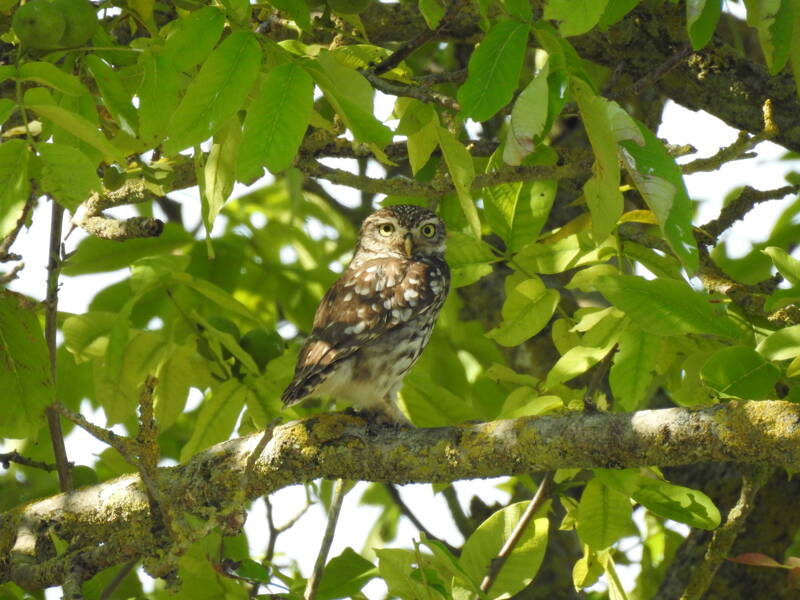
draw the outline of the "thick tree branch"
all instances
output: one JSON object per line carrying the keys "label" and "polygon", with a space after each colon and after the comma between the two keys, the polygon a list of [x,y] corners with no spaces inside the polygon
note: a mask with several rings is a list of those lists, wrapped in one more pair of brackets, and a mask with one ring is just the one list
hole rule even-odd
{"label": "thick tree branch", "polygon": [[[254,474],[243,491],[241,485],[248,458],[262,437],[260,433],[223,443],[203,451],[183,466],[159,469],[163,485],[170,490],[175,514],[192,513],[211,527],[239,507],[243,495],[249,500],[292,484],[321,477],[390,482],[445,482],[570,467],[631,467],[649,465],[671,466],[710,461],[730,461],[765,464],[796,470],[800,468],[800,406],[791,402],[771,401],[753,402],[737,401],[695,411],[679,408],[623,413],[572,413],[560,416],[520,419],[428,429],[386,427],[382,432],[367,426],[362,418],[341,414],[323,414],[277,427],[271,440],[254,465]],[[138,473],[28,504],[0,516],[0,583],[10,580],[30,589],[62,584],[71,563],[79,557],[89,576],[103,568],[152,554],[157,547],[152,534],[147,493]],[[66,553],[53,557],[39,541],[49,530],[70,543]],[[204,536],[206,527],[186,534]]]}

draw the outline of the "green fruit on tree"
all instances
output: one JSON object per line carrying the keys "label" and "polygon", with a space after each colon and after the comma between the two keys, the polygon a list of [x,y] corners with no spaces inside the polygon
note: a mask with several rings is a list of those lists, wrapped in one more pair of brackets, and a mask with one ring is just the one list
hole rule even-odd
{"label": "green fruit on tree", "polygon": [[96,9],[88,0],[47,0],[50,4],[61,12],[66,24],[59,44],[63,47],[73,47],[83,45],[93,36],[99,26]]}
{"label": "green fruit on tree", "polygon": [[249,331],[242,336],[240,343],[241,347],[250,354],[259,369],[263,371],[264,367],[272,360],[283,354],[285,347],[284,341],[278,333],[274,331],[268,331],[262,328],[258,328]]}
{"label": "green fruit on tree", "polygon": [[15,12],[12,19],[12,27],[24,46],[35,49],[41,49],[45,50],[59,47],[66,28],[66,21],[61,11],[46,0],[34,0],[19,7]]}
{"label": "green fruit on tree", "polygon": [[347,15],[348,14],[357,14],[362,12],[370,5],[370,0],[327,0],[330,7],[335,12]]}

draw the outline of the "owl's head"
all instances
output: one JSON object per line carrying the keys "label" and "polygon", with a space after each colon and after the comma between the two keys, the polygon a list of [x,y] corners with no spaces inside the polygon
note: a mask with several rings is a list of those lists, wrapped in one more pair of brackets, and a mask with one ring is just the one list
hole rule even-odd
{"label": "owl's head", "polygon": [[397,205],[377,210],[365,219],[360,230],[356,253],[387,255],[408,258],[418,258],[443,255],[446,242],[446,232],[444,223],[435,213],[423,207],[412,205]]}

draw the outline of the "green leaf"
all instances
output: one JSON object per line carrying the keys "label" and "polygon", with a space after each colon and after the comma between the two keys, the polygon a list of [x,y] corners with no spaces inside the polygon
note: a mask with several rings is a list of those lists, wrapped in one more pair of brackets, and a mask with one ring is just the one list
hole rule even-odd
{"label": "green leaf", "polygon": [[800,261],[787,253],[784,249],[774,246],[770,246],[761,250],[765,255],[769,256],[775,266],[780,273],[790,284],[795,285],[800,284]]}
{"label": "green leaf", "polygon": [[322,51],[317,55],[317,60],[304,63],[304,67],[308,70],[328,100],[357,140],[374,143],[381,149],[391,142],[393,135],[391,130],[377,120],[373,113],[373,104],[374,90],[367,80],[357,71],[342,64],[329,51]]}
{"label": "green leaf", "polygon": [[720,513],[710,498],[700,491],[672,484],[643,470],[637,469],[593,469],[594,473],[602,483],[620,493],[630,496],[655,514],[695,527],[708,530],[716,528],[720,522]]}
{"label": "green leaf", "polygon": [[118,73],[105,62],[96,55],[90,54],[85,57],[88,70],[94,78],[100,91],[105,107],[118,123],[122,131],[133,137],[137,136],[138,128],[138,115],[132,103],[131,96],[125,88]]}
{"label": "green leaf", "polygon": [[22,63],[17,70],[17,78],[22,81],[32,81],[46,85],[63,93],[76,96],[88,93],[88,90],[77,77],[63,71],[51,63],[38,61]]}
{"label": "green leaf", "polygon": [[[488,598],[508,597],[522,590],[533,580],[543,559],[547,544],[549,523],[547,518],[545,505],[530,522],[512,551],[487,595]],[[480,582],[487,573],[491,563],[511,534],[529,505],[528,501],[511,504],[495,512],[480,525],[470,536],[465,543],[459,560],[464,570],[474,582]],[[454,581],[454,587],[467,585],[467,591],[471,592],[471,587],[456,577]]]}
{"label": "green leaf", "polygon": [[584,373],[605,358],[619,339],[623,317],[617,311],[608,313],[581,338],[580,344],[572,347],[563,354],[549,372],[546,379],[546,387],[550,388]]}
{"label": "green leaf", "polygon": [[104,240],[93,236],[87,238],[80,242],[74,254],[69,257],[62,272],[71,276],[108,271],[112,271],[130,266],[135,260],[147,256],[151,256],[170,252],[192,242],[192,237],[181,225],[167,223],[162,234],[159,238],[137,239],[131,239],[121,243],[116,241]]}
{"label": "green leaf", "polygon": [[[104,362],[96,364],[95,373],[95,395],[102,403],[109,424],[121,423],[134,415],[139,399],[139,390],[149,373],[153,371],[162,359],[167,347],[160,333],[149,331],[131,331],[126,344],[125,339],[128,335],[127,320],[118,318],[110,331],[108,348]],[[120,344],[114,343],[117,331],[124,333]],[[114,347],[119,347],[118,357]]]}
{"label": "green leaf", "polygon": [[7,98],[0,98],[0,125],[4,124],[9,118],[13,113],[17,106],[15,102]]}
{"label": "green leaf", "polygon": [[620,144],[623,163],[648,206],[655,215],[664,237],[689,273],[695,273],[699,264],[699,256],[692,228],[692,207],[680,169],[663,144],[647,127],[638,122],[639,129],[644,141],[644,146],[632,140],[622,140]]}
{"label": "green leaf", "polygon": [[334,600],[340,598],[352,598],[359,592],[368,581],[379,575],[375,566],[348,546],[340,555],[330,560],[325,566],[319,586],[317,596],[318,600]]}
{"label": "green leaf", "polygon": [[583,187],[586,202],[591,212],[594,237],[598,243],[604,241],[611,233],[623,211],[623,198],[619,189],[620,179],[620,169],[617,153],[616,138],[611,119],[612,103],[594,93],[590,86],[579,78],[573,78],[570,85],[579,108],[583,123],[590,141],[595,157],[592,176]]}
{"label": "green leaf", "polygon": [[747,9],[747,24],[757,29],[761,48],[770,74],[775,75],[782,69],[789,57],[793,26],[793,0],[745,0],[745,5]]}
{"label": "green leaf", "polygon": [[637,327],[630,325],[621,334],[618,343],[619,347],[613,358],[613,362],[609,374],[609,382],[615,401],[615,408],[626,411],[634,411],[639,409],[644,405],[647,393],[651,387],[658,362],[661,356],[662,340],[646,333]]}
{"label": "green leaf", "polygon": [[687,30],[694,51],[698,50],[702,48],[710,41],[717,26],[721,13],[722,0],[686,0]]}
{"label": "green leaf", "polygon": [[503,20],[496,23],[488,32],[469,60],[467,79],[459,89],[457,95],[464,116],[477,121],[486,121],[511,100],[516,89],[526,50],[530,26],[515,20]]}
{"label": "green leaf", "polygon": [[41,185],[43,191],[51,195],[63,206],[73,213],[81,203],[88,199],[91,193],[102,189],[96,170],[96,166],[89,158],[76,148],[62,144],[47,143],[37,144],[36,148],[42,162]]}
{"label": "green leaf", "polygon": [[435,29],[446,12],[443,3],[439,0],[418,0],[418,6],[419,10],[423,17],[429,29]]}
{"label": "green leaf", "polygon": [[255,35],[248,31],[238,31],[231,34],[212,53],[201,68],[197,76],[192,82],[169,123],[167,139],[164,146],[165,153],[172,154],[208,139],[231,117],[240,109],[257,76],[261,60],[261,49]]}
{"label": "green leaf", "polygon": [[547,122],[549,90],[548,86],[549,64],[545,63],[536,75],[517,97],[512,110],[503,157],[505,164],[519,165],[525,157],[534,151],[536,143],[543,133]]}
{"label": "green leaf", "polygon": [[734,397],[751,400],[760,400],[775,395],[774,387],[780,376],[780,370],[751,348],[742,346],[734,346],[721,349],[714,353],[703,366],[700,372],[703,383],[724,397]]}
{"label": "green leaf", "polygon": [[533,15],[530,2],[526,0],[503,0],[502,3],[507,13],[511,16],[523,22],[531,22],[533,19]]}
{"label": "green leaf", "polygon": [[756,351],[769,360],[781,360],[792,359],[800,355],[800,325],[793,326],[784,328],[772,333],[758,344]]}
{"label": "green leaf", "polygon": [[527,278],[520,272],[506,278],[506,297],[502,309],[502,315],[503,319],[499,326],[489,331],[486,335],[504,346],[515,346],[534,336],[546,326],[556,309],[560,300],[560,296],[557,290],[548,289],[539,277]]}
{"label": "green leaf", "polygon": [[263,164],[274,174],[290,168],[305,134],[313,105],[314,82],[307,72],[293,61],[276,67],[269,72],[263,81],[258,94],[248,109],[244,124],[237,179],[249,182],[263,175]]}
{"label": "green leaf", "polygon": [[44,408],[54,401],[54,387],[50,372],[49,354],[34,303],[19,294],[6,290],[0,290],[0,385],[4,391],[4,407],[0,416],[0,438],[35,438],[39,429],[45,423]]}
{"label": "green leaf", "polygon": [[202,188],[203,214],[203,219],[207,234],[210,236],[214,221],[233,190],[242,134],[241,127],[238,117],[234,115],[225,122],[215,135],[203,170],[204,184]]}
{"label": "green leaf", "polygon": [[270,0],[270,4],[274,6],[279,10],[288,14],[303,31],[309,31],[313,28],[310,17],[309,4],[304,0]]}
{"label": "green leaf", "polygon": [[185,407],[190,388],[194,386],[201,387],[200,383],[201,379],[198,374],[202,368],[195,349],[190,346],[175,346],[170,348],[166,360],[161,364],[157,374],[158,384],[155,394],[154,412],[160,429],[164,431],[175,423]]}
{"label": "green leaf", "polygon": [[247,399],[253,392],[236,379],[230,379],[210,391],[203,400],[190,438],[181,450],[180,461],[184,462],[200,451],[214,444],[227,440],[230,436]]}
{"label": "green leaf", "polygon": [[163,54],[149,49],[140,54],[139,65],[143,71],[143,77],[137,93],[139,100],[139,129],[140,137],[148,143],[155,144],[166,135],[166,128],[178,104],[179,74],[171,60]]}
{"label": "green leaf", "polygon": [[6,215],[16,204],[27,201],[30,190],[30,182],[28,176],[28,170],[30,155],[26,142],[18,139],[9,139],[0,144],[0,215]]}
{"label": "green leaf", "polygon": [[204,61],[216,44],[223,30],[225,22],[225,15],[219,8],[207,6],[191,13],[189,16],[174,21],[168,37],[164,46],[164,56],[174,64],[178,71],[187,71]]}
{"label": "green leaf", "polygon": [[32,88],[25,93],[23,102],[27,107],[43,117],[50,120],[64,130],[89,144],[101,152],[107,162],[125,162],[125,157],[99,130],[97,126],[82,116],[56,104],[49,92],[43,88]]}
{"label": "green leaf", "polygon": [[396,133],[398,135],[406,135],[409,160],[413,172],[415,176],[428,162],[432,153],[438,145],[438,138],[439,120],[435,109],[429,105],[413,99],[399,98],[397,104],[397,111],[401,117]]}
{"label": "green leaf", "polygon": [[101,358],[105,356],[108,344],[108,337],[118,318],[117,313],[98,311],[91,311],[84,314],[71,316],[66,319],[62,327],[65,347],[74,355],[75,362],[79,363],[97,358]]}
{"label": "green leaf", "polygon": [[544,18],[559,21],[559,31],[562,36],[567,37],[579,35],[587,32],[596,25],[605,11],[608,0],[548,0],[544,10]]}
{"label": "green leaf", "polygon": [[490,247],[483,241],[472,236],[458,232],[451,232],[448,236],[446,257],[452,273],[451,287],[456,288],[473,283],[485,275],[491,272],[492,268],[491,264],[496,258]]}
{"label": "green leaf", "polygon": [[425,585],[419,574],[419,568],[413,566],[417,561],[417,554],[412,550],[393,548],[375,548],[376,556],[377,554],[380,575],[387,585],[389,594],[407,600],[445,600],[443,596],[431,588]]}
{"label": "green leaf", "polygon": [[475,174],[472,158],[467,150],[450,131],[442,127],[437,127],[438,142],[443,154],[456,191],[459,202],[469,225],[471,232],[476,238],[480,238],[481,228],[477,209],[471,195],[471,186]]}
{"label": "green leaf", "polygon": [[560,273],[569,269],[604,261],[615,252],[612,246],[607,244],[597,247],[585,231],[559,239],[554,242],[533,242],[524,247],[517,253],[515,260],[524,271],[545,274],[551,274]]}
{"label": "green leaf", "polygon": [[607,548],[629,532],[632,524],[631,517],[632,513],[630,499],[627,495],[604,485],[598,478],[590,480],[584,489],[578,506],[577,525],[577,531],[581,541],[593,550],[597,551]]}
{"label": "green leaf", "polygon": [[636,276],[619,275],[601,277],[596,280],[597,289],[611,302],[626,313],[643,330],[654,335],[667,336],[680,335],[688,333],[710,334],[733,340],[743,339],[743,334],[725,314],[721,306],[718,311],[707,296],[695,291],[683,281],[663,279],[648,281]]}
{"label": "green leaf", "polygon": [[253,312],[227,292],[221,288],[207,280],[195,277],[188,273],[181,272],[172,274],[172,281],[189,287],[216,304],[222,308],[227,312],[240,316],[250,322],[261,324]]}

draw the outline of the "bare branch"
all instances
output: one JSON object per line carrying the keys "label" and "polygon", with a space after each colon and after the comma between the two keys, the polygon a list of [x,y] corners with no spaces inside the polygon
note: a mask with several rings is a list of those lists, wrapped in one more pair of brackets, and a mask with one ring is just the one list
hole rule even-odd
{"label": "bare branch", "polygon": [[328,513],[328,519],[326,527],[312,572],[307,582],[304,594],[304,600],[315,600],[320,583],[327,558],[333,539],[343,499],[347,491],[345,481],[339,477],[335,483],[335,485]]}
{"label": "bare branch", "polygon": [[21,465],[44,470],[50,472],[57,470],[57,466],[53,464],[43,462],[34,460],[21,455],[16,450],[8,453],[0,453],[0,464],[6,469],[10,468],[10,463],[16,463]]}

